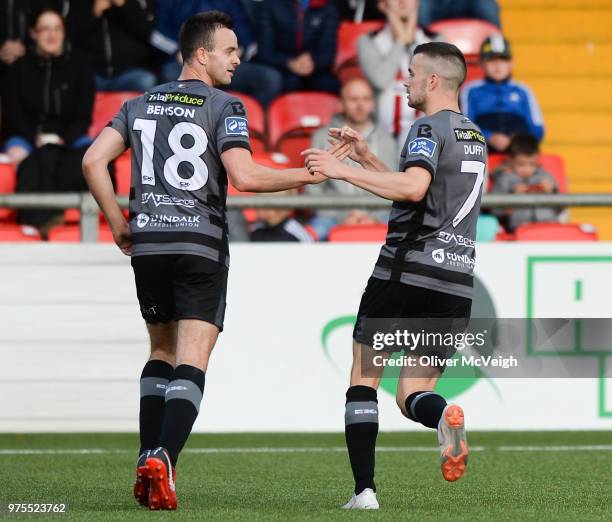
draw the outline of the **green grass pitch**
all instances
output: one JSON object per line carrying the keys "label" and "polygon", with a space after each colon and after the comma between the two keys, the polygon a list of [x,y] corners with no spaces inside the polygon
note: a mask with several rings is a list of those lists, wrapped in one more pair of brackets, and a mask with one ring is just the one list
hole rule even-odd
{"label": "green grass pitch", "polygon": [[[55,519],[94,520],[293,520],[482,520],[498,522],[504,520],[612,520],[612,432],[558,432],[470,433],[468,439],[470,446],[482,450],[471,452],[467,474],[457,483],[446,483],[439,472],[436,435],[432,433],[380,433],[378,443],[384,450],[377,453],[377,481],[380,512],[345,512],[339,508],[352,493],[352,480],[342,434],[194,434],[179,461],[177,483],[179,507],[177,512],[149,512],[136,504],[131,492],[136,454],[137,436],[133,434],[64,434],[0,435],[0,464],[2,471],[0,502],[63,502],[69,504],[69,514]],[[99,453],[14,454],[13,450],[36,449],[73,450],[87,448],[109,450]],[[196,452],[198,448],[227,448],[225,452]],[[287,449],[283,451],[252,451],[252,448]],[[569,447],[586,445],[599,447],[578,449]]]}

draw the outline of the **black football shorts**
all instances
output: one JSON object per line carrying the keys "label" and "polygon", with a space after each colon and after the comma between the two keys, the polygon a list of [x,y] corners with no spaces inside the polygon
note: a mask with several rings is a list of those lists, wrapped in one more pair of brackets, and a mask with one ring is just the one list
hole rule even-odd
{"label": "black football shorts", "polygon": [[[472,300],[467,298],[407,284],[396,281],[382,280],[374,277],[370,277],[360,303],[358,314],[353,333],[353,337],[356,342],[369,347],[373,347],[373,335],[378,331],[393,330],[395,322],[399,325],[412,324],[419,329],[446,329],[450,330],[463,327],[470,318]],[[401,319],[417,319],[413,322],[402,322]]]}
{"label": "black football shorts", "polygon": [[202,256],[185,254],[157,254],[134,256],[130,259],[134,271],[137,294],[142,316],[148,324],[164,323],[184,319],[198,319],[216,325],[222,332],[226,305],[228,268]]}

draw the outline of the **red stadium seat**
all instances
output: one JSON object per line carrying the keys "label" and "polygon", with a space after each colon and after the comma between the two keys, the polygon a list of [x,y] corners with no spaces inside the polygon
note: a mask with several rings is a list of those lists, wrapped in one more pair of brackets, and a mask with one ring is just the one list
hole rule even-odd
{"label": "red stadium seat", "polygon": [[93,111],[92,123],[89,129],[88,133],[90,137],[95,138],[115,115],[120,109],[123,103],[128,100],[143,94],[139,92],[98,92],[95,99]]}
{"label": "red stadium seat", "polygon": [[466,79],[464,85],[471,81],[483,79],[485,75],[482,69],[478,63],[472,62],[471,61],[467,63],[467,72]]}
{"label": "red stadium seat", "polygon": [[541,154],[541,164],[542,168],[554,177],[557,182],[560,194],[569,192],[567,175],[566,173],[564,160],[561,156],[553,154]]}
{"label": "red stadium seat", "polygon": [[332,94],[316,92],[297,92],[284,95],[276,99],[270,106],[268,113],[269,142],[272,148],[286,155],[289,159],[291,166],[303,166],[303,159],[299,153],[310,145],[310,139],[313,132],[320,127],[328,124],[334,114],[339,111],[339,99]]}
{"label": "red stadium seat", "polygon": [[[76,242],[80,242],[80,226],[72,224],[70,225],[63,225],[52,228],[49,233],[48,240],[54,242],[67,242],[71,243]],[[99,228],[99,233],[98,242],[113,242],[112,234],[109,227],[102,224]]]}
{"label": "red stadium seat", "polygon": [[32,226],[15,224],[0,224],[0,242],[31,242],[42,241],[38,230]]}
{"label": "red stadium seat", "polygon": [[517,241],[597,241],[598,237],[596,229],[590,225],[578,224],[546,223],[530,223],[519,226],[515,231],[515,236]]}
{"label": "red stadium seat", "polygon": [[345,21],[341,23],[338,33],[338,39],[335,63],[336,68],[338,71],[342,68],[349,65],[353,65],[357,63],[357,42],[362,35],[378,30],[384,25],[384,21],[367,21],[359,23]]}
{"label": "red stadium seat", "polygon": [[500,29],[496,26],[488,22],[475,19],[451,19],[449,20],[442,20],[434,23],[429,26],[429,30],[438,33],[442,34],[446,41],[455,45],[464,53],[466,60],[471,61],[478,60],[481,44],[485,39],[493,34],[500,33]]}
{"label": "red stadium seat", "polygon": [[340,225],[336,226],[331,229],[328,237],[328,241],[333,242],[376,242],[381,243],[385,241],[388,226],[385,224],[376,224],[372,225]]}
{"label": "red stadium seat", "polygon": [[512,241],[516,240],[516,237],[511,233],[505,231],[505,230],[502,229],[496,234],[495,239],[497,241]]}
{"label": "red stadium seat", "polygon": [[[0,194],[11,194],[15,192],[16,186],[16,169],[14,164],[0,164]],[[15,217],[15,211],[12,209],[6,208],[0,208],[0,221],[8,221]]]}
{"label": "red stadium seat", "polygon": [[487,168],[490,173],[495,170],[506,158],[507,160],[507,155],[500,153],[489,153],[488,158]]}
{"label": "red stadium seat", "polygon": [[250,143],[254,153],[257,152],[263,152],[267,149],[266,141],[265,118],[263,108],[257,100],[245,94],[231,91],[227,93],[239,98],[245,106],[248,116],[248,123]]}
{"label": "red stadium seat", "polygon": [[65,224],[78,224],[80,221],[80,210],[78,209],[66,209],[64,213],[64,220]]}

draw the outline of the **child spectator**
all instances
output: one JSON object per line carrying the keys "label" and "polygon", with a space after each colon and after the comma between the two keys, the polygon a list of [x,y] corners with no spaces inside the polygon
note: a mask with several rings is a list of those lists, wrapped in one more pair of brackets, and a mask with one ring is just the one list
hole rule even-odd
{"label": "child spectator", "polygon": [[[391,170],[397,162],[396,144],[392,135],[374,121],[375,102],[372,90],[367,81],[361,78],[353,78],[343,85],[340,96],[342,112],[332,118],[329,126],[320,129],[313,135],[312,148],[328,149],[328,133],[330,128],[350,127],[362,135],[370,150],[376,154]],[[358,224],[373,224],[382,222],[386,223],[388,219],[388,211],[382,210],[373,212],[360,209],[350,209],[346,210],[319,210],[309,223],[315,230],[320,240],[325,240],[331,228],[339,224],[353,225]],[[341,196],[358,195],[367,195],[367,191],[339,180],[331,179],[322,184],[310,185],[305,188],[305,193],[311,195]],[[354,166],[361,167],[347,157],[344,161]]]}
{"label": "child spectator", "polygon": [[337,93],[339,86],[338,80],[333,73],[339,23],[336,7],[331,0],[313,0],[307,1],[285,0],[264,0],[257,10],[257,24],[258,52],[256,58],[258,62],[274,68],[283,74],[283,92],[306,90],[316,90]]}
{"label": "child spectator", "polygon": [[529,134],[541,141],[544,134],[543,117],[535,97],[530,88],[524,84],[514,81],[511,77],[514,66],[509,42],[500,35],[493,35],[485,40],[481,46],[480,55],[481,66],[486,75],[484,80],[479,80],[468,83],[464,88],[461,95],[462,110],[470,119],[480,127],[486,137],[490,150],[497,152],[506,152],[514,134]]}
{"label": "child spectator", "polygon": [[[493,193],[506,194],[551,193],[557,192],[558,186],[554,177],[542,169],[540,165],[540,159],[539,142],[531,135],[517,135],[512,138],[509,148],[509,159],[496,172]],[[520,224],[536,222],[553,222],[559,220],[559,209],[547,207],[540,208],[532,207],[528,208],[520,208],[504,211],[499,216],[502,223],[508,231],[513,232]]]}
{"label": "child spectator", "polygon": [[409,63],[415,46],[440,38],[431,33],[427,33],[417,26],[418,4],[417,0],[381,0],[378,5],[380,10],[386,15],[387,23],[382,29],[361,37],[358,42],[358,56],[361,67],[366,77],[376,92],[378,111],[378,122],[397,139],[398,149],[402,147],[412,124],[416,118],[416,111],[408,106],[404,82],[408,77]]}
{"label": "child spectator", "polygon": [[[310,242],[314,241],[307,231],[293,216],[294,211],[290,209],[276,209],[257,209],[256,214],[257,222],[251,234],[251,241],[256,242],[275,242],[279,241],[292,242]],[[278,192],[268,195],[284,196],[297,194],[297,190],[288,190],[286,191]]]}

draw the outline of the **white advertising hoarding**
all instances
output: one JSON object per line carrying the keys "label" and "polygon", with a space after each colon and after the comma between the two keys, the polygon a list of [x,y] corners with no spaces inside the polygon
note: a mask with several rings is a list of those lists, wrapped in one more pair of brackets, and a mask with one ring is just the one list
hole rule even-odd
{"label": "white advertising hoarding", "polygon": [[[352,325],[359,301],[379,251],[377,244],[234,244],[232,251],[225,329],[211,359],[197,431],[343,431],[344,400],[350,366]],[[137,431],[139,376],[148,351],[146,332],[138,308],[129,260],[110,245],[1,245],[0,250],[0,358],[0,431]],[[475,270],[480,283],[473,308],[500,317],[610,317],[612,286],[612,243],[494,243],[479,245]],[[596,369],[597,378],[565,379],[521,379],[476,377],[469,379],[448,379],[443,388],[449,399],[464,406],[468,428],[488,430],[565,429],[612,429],[612,347],[602,347],[586,356]],[[417,425],[403,418],[396,407],[392,380],[386,380],[379,393],[381,430],[420,429]]]}

